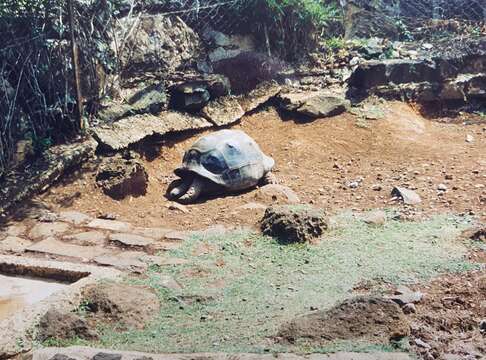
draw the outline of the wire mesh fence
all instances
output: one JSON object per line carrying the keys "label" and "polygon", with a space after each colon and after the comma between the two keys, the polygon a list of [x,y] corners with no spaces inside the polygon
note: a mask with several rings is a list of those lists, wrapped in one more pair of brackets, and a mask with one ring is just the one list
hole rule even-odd
{"label": "wire mesh fence", "polygon": [[[369,9],[378,9],[392,19],[410,24],[413,29],[420,28],[416,23],[427,24],[431,21],[462,21],[484,27],[486,16],[486,0],[307,0],[303,1],[253,0],[13,0],[2,0],[0,4],[0,177],[15,161],[15,157],[26,144],[39,151],[53,143],[75,134],[80,129],[76,117],[76,86],[71,38],[73,32],[79,53],[80,90],[88,113],[106,93],[106,78],[115,79],[123,69],[123,55],[121,51],[128,37],[136,37],[136,32],[145,25],[139,19],[151,15],[183,22],[196,32],[201,34],[208,29],[218,30],[226,34],[249,33],[262,37],[268,23],[269,29],[270,45],[290,49],[289,42],[304,43],[302,35],[318,30],[319,36],[327,34],[320,27],[301,27],[296,20],[301,14],[297,11],[303,7],[311,16],[309,21],[344,21],[347,7],[354,6]],[[166,45],[154,35],[150,44],[163,50]],[[73,23],[70,24],[67,4],[73,3]],[[318,11],[326,11],[326,17]],[[266,41],[259,41],[264,46]]]}

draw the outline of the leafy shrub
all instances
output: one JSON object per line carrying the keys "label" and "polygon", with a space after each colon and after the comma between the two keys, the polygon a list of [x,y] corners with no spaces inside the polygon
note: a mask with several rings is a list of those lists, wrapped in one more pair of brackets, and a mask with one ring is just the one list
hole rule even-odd
{"label": "leafy shrub", "polygon": [[318,39],[329,26],[341,18],[341,10],[334,0],[250,0],[241,8],[237,8],[238,15],[246,18],[247,26],[259,40],[260,44],[266,44],[268,34],[268,45],[273,53],[287,60],[295,60],[302,57],[302,53],[315,47]]}

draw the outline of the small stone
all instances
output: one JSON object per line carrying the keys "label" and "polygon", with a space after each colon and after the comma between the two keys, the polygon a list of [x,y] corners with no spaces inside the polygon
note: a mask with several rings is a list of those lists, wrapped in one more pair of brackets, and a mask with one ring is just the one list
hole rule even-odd
{"label": "small stone", "polygon": [[51,358],[49,359],[52,360],[77,360],[75,359],[62,354],[56,354]]}
{"label": "small stone", "polygon": [[354,66],[358,65],[361,61],[362,60],[358,57],[354,57],[350,60],[349,65],[353,67]]}
{"label": "small stone", "polygon": [[468,134],[466,137],[466,142],[470,143],[474,142],[474,137],[472,135]]}
{"label": "small stone", "polygon": [[264,210],[268,207],[267,206],[261,203],[251,202],[249,203],[238,207],[237,210]]}
{"label": "small stone", "polygon": [[167,206],[169,210],[178,211],[182,212],[183,213],[189,213],[189,209],[185,206],[181,204],[174,202],[172,202]]}
{"label": "small stone", "polygon": [[420,339],[415,339],[414,341],[417,346],[428,350],[429,349],[431,349],[431,346],[425,342]]}
{"label": "small stone", "polygon": [[67,232],[71,226],[69,224],[60,222],[50,222],[48,223],[39,223],[33,227],[29,233],[29,237],[33,239],[39,239],[57,235]]}
{"label": "small stone", "polygon": [[117,214],[113,213],[103,213],[97,216],[98,219],[111,220],[116,220],[120,217]]}
{"label": "small stone", "polygon": [[116,233],[109,236],[109,241],[119,246],[128,247],[141,248],[145,248],[151,245],[155,242],[153,239],[145,237],[138,235],[126,233]]}
{"label": "small stone", "polygon": [[446,192],[448,188],[447,187],[445,184],[439,184],[437,188],[438,191]]}
{"label": "small stone", "polygon": [[114,231],[128,231],[132,228],[129,224],[122,222],[113,220],[95,219],[93,220],[87,224],[87,227]]}
{"label": "small stone", "polygon": [[415,192],[409,189],[401,187],[395,187],[392,191],[392,196],[401,199],[405,204],[412,205],[416,205],[421,203],[422,201],[419,195]]}
{"label": "small stone", "polygon": [[486,319],[482,320],[481,320],[479,324],[479,328],[481,333],[486,333]]}
{"label": "small stone", "polygon": [[389,299],[397,303],[398,305],[403,306],[410,303],[419,303],[423,298],[423,293],[419,292],[415,292],[408,288],[404,286],[399,286],[396,290],[394,295],[386,297]]}
{"label": "small stone", "polygon": [[59,216],[56,214],[50,211],[46,210],[47,211],[43,211],[37,216],[37,220],[41,222],[46,222],[50,223],[59,220]]}
{"label": "small stone", "polygon": [[402,308],[403,312],[406,314],[416,313],[416,308],[415,304],[411,303],[407,303],[409,304],[405,304]]}
{"label": "small stone", "polygon": [[372,186],[372,190],[375,191],[382,191],[383,187],[381,185],[377,184],[376,184]]}
{"label": "small stone", "polygon": [[92,360],[120,360],[122,359],[122,355],[118,354],[105,353],[101,352],[94,356]]}
{"label": "small stone", "polygon": [[74,211],[62,211],[64,212],[60,212],[59,217],[60,220],[71,223],[75,225],[80,225],[86,223],[91,220],[91,217],[87,215],[80,212]]}

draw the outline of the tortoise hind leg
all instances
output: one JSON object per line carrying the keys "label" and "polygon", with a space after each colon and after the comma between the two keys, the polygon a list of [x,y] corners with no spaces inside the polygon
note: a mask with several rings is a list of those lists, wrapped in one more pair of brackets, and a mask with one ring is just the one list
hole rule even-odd
{"label": "tortoise hind leg", "polygon": [[273,184],[277,184],[279,183],[277,178],[274,173],[270,172],[269,172],[263,177],[262,182],[262,184],[265,185]]}

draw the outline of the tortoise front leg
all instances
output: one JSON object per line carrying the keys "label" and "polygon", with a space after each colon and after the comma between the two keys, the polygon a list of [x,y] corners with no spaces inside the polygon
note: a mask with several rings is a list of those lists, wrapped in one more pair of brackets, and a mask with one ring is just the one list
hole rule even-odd
{"label": "tortoise front leg", "polygon": [[169,198],[172,200],[180,198],[183,195],[187,192],[189,188],[192,183],[192,178],[183,178],[185,179],[181,179],[180,183],[175,186],[174,188],[170,190],[169,194]]}
{"label": "tortoise front leg", "polygon": [[205,184],[205,180],[199,176],[196,176],[186,192],[179,198],[179,202],[185,204],[187,204],[195,202],[199,197],[203,191]]}

